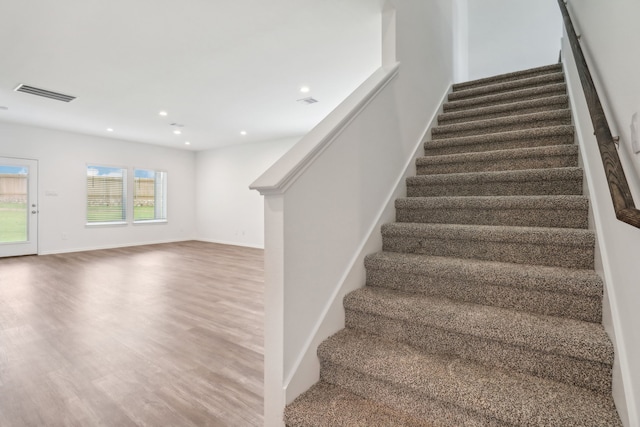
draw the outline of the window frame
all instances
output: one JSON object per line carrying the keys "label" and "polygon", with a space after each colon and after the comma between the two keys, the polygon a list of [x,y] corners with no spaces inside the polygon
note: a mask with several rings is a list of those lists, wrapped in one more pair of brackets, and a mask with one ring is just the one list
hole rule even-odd
{"label": "window frame", "polygon": [[[128,211],[129,187],[128,179],[129,171],[128,167],[119,165],[109,165],[95,162],[85,164],[85,225],[90,227],[101,226],[120,226],[128,224],[129,213]],[[88,172],[91,167],[97,168],[119,169],[122,174],[122,212],[123,218],[121,219],[110,221],[89,221],[89,201],[90,197],[89,192],[89,185],[88,181],[90,176]]]}
{"label": "window frame", "polygon": [[[131,216],[133,225],[161,223],[168,223],[168,173],[166,170],[160,169],[140,167],[133,167],[132,192],[131,190],[132,198],[132,216]],[[154,217],[149,219],[136,219],[136,215],[135,211],[136,207],[136,199],[137,181],[139,178],[135,176],[137,171],[152,172],[154,175],[153,179],[154,185]],[[162,178],[160,181],[160,189],[158,189],[158,178],[159,174]],[[161,206],[158,206],[158,193],[160,193]],[[160,208],[162,217],[158,217],[158,209]]]}

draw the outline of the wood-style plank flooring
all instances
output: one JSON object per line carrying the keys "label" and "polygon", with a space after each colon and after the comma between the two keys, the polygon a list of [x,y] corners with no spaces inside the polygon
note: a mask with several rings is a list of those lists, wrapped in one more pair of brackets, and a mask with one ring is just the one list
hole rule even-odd
{"label": "wood-style plank flooring", "polygon": [[65,254],[0,259],[0,426],[262,426],[263,405],[263,250],[191,241],[187,242]]}

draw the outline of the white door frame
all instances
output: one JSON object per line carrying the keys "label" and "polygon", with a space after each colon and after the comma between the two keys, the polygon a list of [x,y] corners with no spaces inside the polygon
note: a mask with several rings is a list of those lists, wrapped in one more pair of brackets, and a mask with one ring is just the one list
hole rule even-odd
{"label": "white door frame", "polygon": [[38,161],[31,159],[12,158],[0,157],[0,166],[21,166],[27,168],[27,191],[28,195],[27,202],[27,241],[4,243],[0,243],[0,257],[29,255],[38,253],[38,194]]}

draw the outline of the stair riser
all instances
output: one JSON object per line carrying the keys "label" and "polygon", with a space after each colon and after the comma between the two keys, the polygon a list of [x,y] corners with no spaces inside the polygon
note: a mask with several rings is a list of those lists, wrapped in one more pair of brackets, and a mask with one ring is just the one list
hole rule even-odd
{"label": "stair riser", "polygon": [[505,369],[552,380],[608,394],[611,390],[611,368],[600,363],[554,354],[547,353],[468,335],[460,334],[428,326],[351,310],[346,309],[346,327],[356,329],[380,336],[390,340],[403,342],[430,354],[452,355],[488,366]]}
{"label": "stair riser", "polygon": [[448,95],[448,101],[456,101],[494,95],[516,91],[531,88],[537,88],[545,85],[560,84],[564,83],[564,76],[560,73],[555,73],[529,79],[525,79],[492,85],[485,85],[471,89],[455,91]]}
{"label": "stair riser", "polygon": [[353,393],[402,411],[412,416],[430,422],[435,427],[448,427],[452,426],[471,427],[508,427],[512,425],[500,421],[490,416],[467,410],[456,405],[438,400],[433,396],[402,388],[394,385],[326,361],[321,361],[321,367],[320,376],[323,381],[345,388]]}
{"label": "stair riser", "polygon": [[492,241],[480,240],[460,240],[415,236],[392,236],[383,234],[383,250],[385,251],[427,255],[476,259],[523,264],[529,264],[573,268],[594,269],[594,247],[546,244],[540,243]]}
{"label": "stair riser", "polygon": [[487,138],[487,141],[467,143],[463,141],[459,143],[445,140],[433,141],[428,141],[424,143],[425,156],[445,155],[511,149],[528,148],[569,144],[574,144],[574,134],[569,135],[558,135],[538,138],[524,139],[520,138],[516,139],[498,140]]}
{"label": "stair riser", "polygon": [[509,226],[552,227],[577,228],[588,228],[588,210],[565,210],[559,211],[555,209],[466,209],[462,208],[442,209],[404,209],[398,208],[396,212],[396,221],[410,223],[467,224]]}
{"label": "stair riser", "polygon": [[562,102],[554,103],[528,108],[523,108],[505,107],[503,111],[499,111],[468,116],[459,117],[442,115],[438,118],[438,125],[447,125],[472,122],[474,121],[516,116],[535,113],[551,111],[568,108],[568,102],[564,101]]}
{"label": "stair riser", "polygon": [[582,195],[582,180],[567,180],[565,181],[515,182],[467,183],[462,182],[447,184],[413,185],[407,185],[407,197],[461,196],[499,196],[522,195]]}
{"label": "stair riser", "polygon": [[459,91],[483,86],[520,80],[535,77],[562,72],[562,66],[552,65],[531,70],[527,70],[520,72],[516,72],[467,82],[457,83],[453,85],[453,91]]}
{"label": "stair riser", "polygon": [[569,125],[571,124],[571,119],[568,117],[560,117],[562,118],[551,119],[540,121],[530,121],[510,124],[498,125],[487,127],[474,127],[470,129],[457,130],[453,131],[448,131],[441,128],[434,128],[432,131],[432,141],[450,138],[455,138],[468,136],[483,135],[502,132],[523,130],[543,127]]}
{"label": "stair riser", "polygon": [[473,98],[457,101],[450,101],[443,105],[443,112],[449,112],[480,108],[505,104],[516,102],[539,99],[554,96],[566,95],[566,85],[562,84],[558,84],[535,88],[525,91],[517,91],[498,94],[498,95]]}
{"label": "stair riser", "polygon": [[481,277],[474,275],[461,278],[459,274],[450,278],[446,275],[430,274],[423,275],[406,273],[390,270],[381,270],[367,269],[366,276],[367,286],[378,287],[419,294],[432,297],[444,297],[454,300],[465,302],[525,311],[545,315],[556,316],[591,322],[600,322],[602,317],[602,301],[600,296],[594,297],[564,294],[552,292],[521,289],[511,286],[520,284],[508,282],[500,287],[499,283],[484,282]]}
{"label": "stair riser", "polygon": [[[423,164],[417,165],[417,175],[428,175],[458,173],[499,171],[553,168],[570,167],[577,167],[579,162],[576,154],[564,154],[556,156],[531,157],[511,158],[475,162],[469,159],[460,162]],[[428,159],[437,160],[430,157]]]}

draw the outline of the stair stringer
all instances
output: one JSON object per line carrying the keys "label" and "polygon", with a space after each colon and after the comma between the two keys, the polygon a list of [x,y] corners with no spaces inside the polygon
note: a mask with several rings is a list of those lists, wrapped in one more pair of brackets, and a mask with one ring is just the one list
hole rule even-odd
{"label": "stair stringer", "polygon": [[437,125],[438,114],[442,113],[442,107],[447,101],[447,97],[451,91],[453,85],[449,86],[440,99],[439,106],[428,120],[421,138],[416,142],[411,155],[407,160],[403,170],[394,182],[393,190],[386,197],[385,202],[376,215],[377,220],[371,225],[354,256],[349,262],[344,274],[336,285],[313,330],[306,342],[304,348],[300,353],[289,376],[285,378],[284,385],[287,405],[301,394],[308,390],[313,384],[319,380],[320,366],[317,353],[319,345],[330,336],[345,328],[345,311],[343,303],[344,297],[352,291],[365,286],[366,280],[365,257],[369,254],[377,252],[382,250],[382,235],[379,230],[386,223],[395,221],[396,213],[395,202],[397,198],[406,197],[406,179],[416,174],[416,161],[422,154],[424,141],[429,137],[432,128]]}
{"label": "stair stringer", "polygon": [[631,227],[618,221],[613,213],[607,213],[612,207],[608,191],[605,177],[584,95],[582,91],[573,56],[565,33],[562,50],[563,65],[573,122],[576,130],[575,135],[576,143],[579,147],[579,160],[584,176],[584,190],[589,199],[589,229],[596,233],[594,268],[603,281],[603,300],[602,323],[612,342],[615,356],[612,373],[612,394],[620,419],[625,427],[640,427],[638,410],[632,382],[633,377],[630,369],[626,341],[622,331],[622,321],[619,316],[619,305],[614,287],[616,286],[615,269],[607,248],[607,241],[611,245],[613,239],[605,234],[607,216],[616,226]]}

